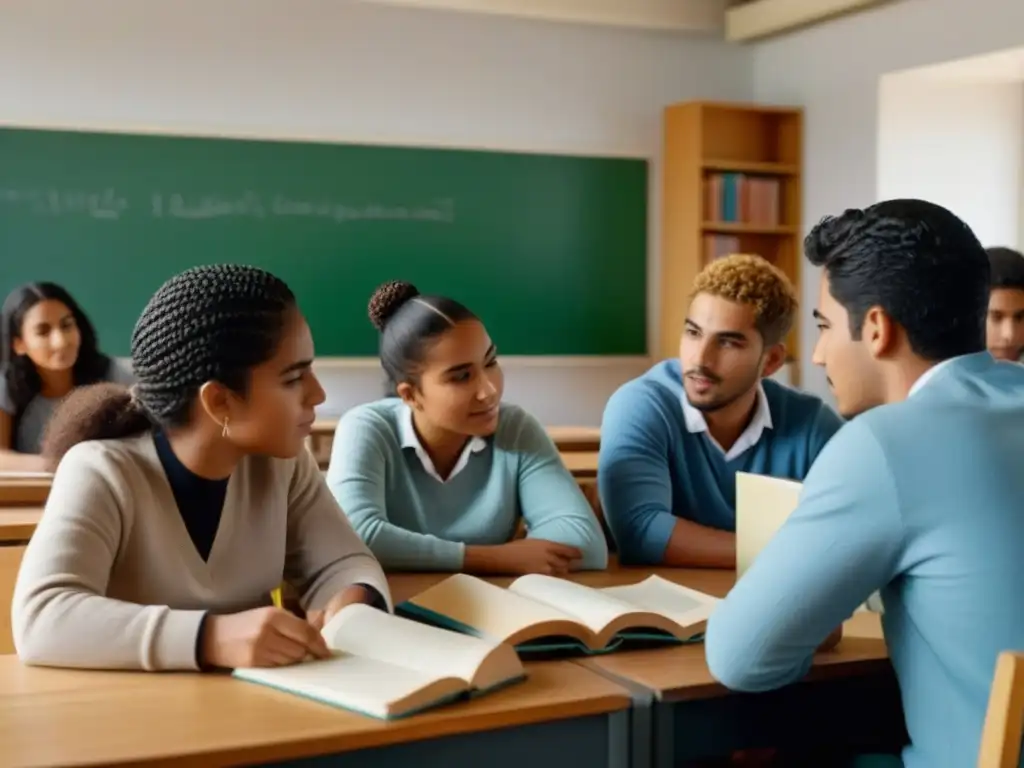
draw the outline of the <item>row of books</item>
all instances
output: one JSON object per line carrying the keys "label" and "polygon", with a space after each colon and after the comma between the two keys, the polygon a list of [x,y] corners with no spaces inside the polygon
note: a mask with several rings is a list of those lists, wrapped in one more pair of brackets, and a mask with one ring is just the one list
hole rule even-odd
{"label": "row of books", "polygon": [[321,631],[334,656],[285,667],[236,669],[233,676],[381,719],[400,718],[456,700],[481,695],[527,678],[522,658],[544,658],[552,655],[602,653],[639,644],[676,644],[699,641],[718,599],[653,575],[635,584],[597,589],[565,579],[541,575],[521,576],[505,589],[469,574],[454,574],[397,607],[395,615],[358,603],[343,608]]}
{"label": "row of books", "polygon": [[704,177],[704,219],[711,222],[740,223],[767,226],[775,226],[781,224],[781,208],[780,204],[781,184],[778,178],[754,176],[738,173],[711,173]]}

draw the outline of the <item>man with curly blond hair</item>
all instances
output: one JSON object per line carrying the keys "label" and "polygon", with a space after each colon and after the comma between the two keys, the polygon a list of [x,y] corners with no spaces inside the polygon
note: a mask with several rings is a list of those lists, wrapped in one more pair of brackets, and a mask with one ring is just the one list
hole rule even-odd
{"label": "man with curly blond hair", "polygon": [[784,340],[798,313],[795,288],[781,271],[760,256],[736,255],[711,262],[695,279],[678,358],[660,362],[642,376],[625,384],[610,398],[603,415],[598,480],[603,508],[623,563],[692,567],[735,568],[735,473],[739,471],[803,480],[817,454],[843,423],[836,413],[818,399],[769,379],[787,361]]}

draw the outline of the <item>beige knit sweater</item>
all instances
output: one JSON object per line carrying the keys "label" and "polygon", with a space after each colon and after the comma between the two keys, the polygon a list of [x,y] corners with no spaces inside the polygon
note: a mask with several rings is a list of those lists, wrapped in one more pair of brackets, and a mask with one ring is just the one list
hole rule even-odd
{"label": "beige knit sweater", "polygon": [[27,548],[15,588],[12,611],[15,644],[20,658],[28,664],[76,667],[163,670],[196,669],[196,640],[203,612],[238,612],[269,604],[269,593],[284,579],[295,586],[306,609],[321,608],[335,593],[356,582],[374,586],[392,605],[383,570],[351,528],[308,451],[292,461],[253,456],[242,460],[229,480],[221,521],[207,562],[192,545],[149,433],[121,440],[84,442],[69,450],[57,470],[42,519]]}

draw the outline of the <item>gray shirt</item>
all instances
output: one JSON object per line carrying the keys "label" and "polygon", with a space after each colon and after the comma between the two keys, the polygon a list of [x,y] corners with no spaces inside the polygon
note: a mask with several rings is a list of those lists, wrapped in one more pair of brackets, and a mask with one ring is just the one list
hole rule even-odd
{"label": "gray shirt", "polygon": [[[61,398],[49,398],[38,394],[28,404],[17,419],[15,433],[12,437],[11,449],[17,452],[36,455],[40,452],[43,433],[46,426]],[[113,359],[104,380],[129,386],[135,381],[130,372]],[[0,408],[14,419],[17,415],[5,379],[0,378]]]}

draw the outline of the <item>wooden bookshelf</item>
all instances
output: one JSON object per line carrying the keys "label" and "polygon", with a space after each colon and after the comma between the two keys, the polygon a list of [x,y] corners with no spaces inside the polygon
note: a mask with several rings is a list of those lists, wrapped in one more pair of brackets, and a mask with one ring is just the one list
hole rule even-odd
{"label": "wooden bookshelf", "polygon": [[[660,358],[676,357],[687,310],[687,298],[696,275],[712,259],[732,253],[759,254],[783,270],[800,290],[801,278],[801,178],[803,114],[801,109],[745,104],[706,102],[686,102],[665,108],[663,163]],[[799,323],[795,323],[786,345],[790,361],[799,361]],[[797,366],[792,366],[792,383],[798,383]]]}

